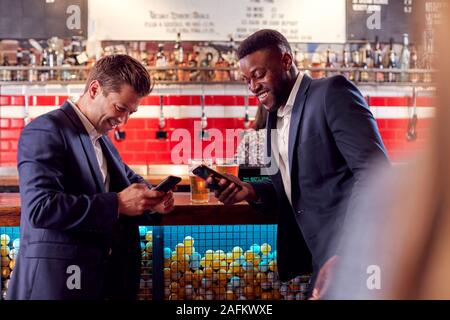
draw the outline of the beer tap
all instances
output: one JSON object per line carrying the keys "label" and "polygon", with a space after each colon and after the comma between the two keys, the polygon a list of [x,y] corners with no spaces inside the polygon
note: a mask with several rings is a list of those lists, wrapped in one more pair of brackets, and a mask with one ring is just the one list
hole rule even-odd
{"label": "beer tap", "polygon": [[416,87],[413,87],[413,93],[412,97],[413,107],[413,114],[411,118],[409,119],[408,124],[407,134],[406,135],[407,141],[413,141],[417,139],[417,134],[418,136],[416,129],[418,119],[417,114],[417,106],[416,100],[417,96]]}
{"label": "beer tap", "polygon": [[249,114],[249,108],[248,104],[249,104],[248,98],[248,94],[246,94],[244,100],[245,98],[245,104],[244,109],[245,107],[244,124],[244,128],[245,130],[249,129],[250,125]]}
{"label": "beer tap", "polygon": [[206,140],[209,139],[209,134],[206,128],[207,128],[208,122],[207,124],[207,119],[205,111],[204,94],[202,94],[201,97],[201,114],[202,112],[201,119],[201,128],[202,128],[201,132],[201,136],[200,136],[202,140]]}
{"label": "beer tap", "polygon": [[167,131],[164,130],[166,123],[163,111],[163,96],[160,96],[160,110],[159,125],[159,129],[156,133],[156,139],[167,139]]}
{"label": "beer tap", "polygon": [[120,128],[122,126],[117,126],[114,133],[114,137],[116,141],[121,141],[125,140],[126,136],[126,132]]}

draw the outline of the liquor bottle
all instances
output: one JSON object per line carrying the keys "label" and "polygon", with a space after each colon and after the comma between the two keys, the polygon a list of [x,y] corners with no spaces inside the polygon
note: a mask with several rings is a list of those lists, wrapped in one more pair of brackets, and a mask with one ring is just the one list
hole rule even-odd
{"label": "liquor bottle", "polygon": [[326,76],[328,77],[333,75],[333,72],[327,69],[329,69],[335,68],[331,60],[331,55],[330,53],[331,51],[329,47],[326,52],[326,60],[325,67],[327,70],[326,72]]}
{"label": "liquor bottle", "polygon": [[[0,81],[11,81],[11,72],[10,70],[6,70],[4,69],[1,74]],[[5,67],[9,67],[10,65],[9,60],[7,55],[5,54],[3,58],[3,61],[2,66]]]}
{"label": "liquor bottle", "polygon": [[[358,50],[354,50],[352,53],[352,62],[353,60],[352,67],[355,68],[359,68],[360,66],[360,54]],[[359,80],[360,82],[360,73],[358,70],[354,70],[352,73],[351,77],[352,81],[358,82]]]}
{"label": "liquor bottle", "polygon": [[[46,49],[48,50],[47,59],[48,67],[52,68],[57,66],[57,54],[55,50],[52,48],[50,47]],[[50,69],[49,72],[49,80],[56,80],[56,76],[57,72],[54,69]]]}
{"label": "liquor bottle", "polygon": [[359,67],[364,70],[361,71],[360,76],[360,82],[368,82],[369,80],[369,70],[368,72],[369,67],[367,63],[367,55],[366,48],[362,49],[364,50],[360,50],[361,59],[361,63]]}
{"label": "liquor bottle", "polygon": [[369,68],[373,68],[374,62],[374,56],[373,52],[372,47],[369,41],[367,41],[365,45],[366,58],[366,62]]}
{"label": "liquor bottle", "polygon": [[34,47],[30,49],[29,60],[28,80],[28,81],[33,82],[38,80],[38,74],[35,68],[38,64],[37,57]]}
{"label": "liquor bottle", "polygon": [[[16,57],[16,65],[19,67],[23,66],[23,55],[22,48],[20,47],[17,48]],[[18,81],[24,81],[23,70],[18,70],[16,71],[15,80]]]}
{"label": "liquor bottle", "polygon": [[139,60],[144,66],[148,66],[148,57],[146,45],[146,42],[143,41],[139,43]]}
{"label": "liquor bottle", "polygon": [[[368,69],[370,69],[374,68],[374,54],[371,45],[369,41],[367,41],[365,45],[365,53],[366,57],[365,61]],[[367,72],[367,81],[374,81],[374,76],[373,72]]]}
{"label": "liquor bottle", "polygon": [[[349,52],[344,48],[342,56],[343,56],[342,61],[341,68],[350,68],[349,59]],[[348,71],[342,71],[341,73],[348,79],[351,81],[353,81],[353,73]]]}
{"label": "liquor bottle", "polygon": [[[411,50],[410,63],[410,69],[417,69],[419,68],[418,63],[418,57],[417,52],[415,46],[412,46]],[[411,73],[410,76],[410,81],[416,83],[414,82],[419,82],[420,78],[420,75],[417,73]]]}
{"label": "liquor bottle", "polygon": [[183,47],[181,41],[181,34],[177,32],[177,39],[174,46],[174,52],[173,50],[175,61],[175,65],[177,69],[177,75],[178,81],[188,81],[189,77],[189,72],[185,70],[181,69],[186,66],[184,52]]}
{"label": "liquor bottle", "polygon": [[234,39],[230,37],[228,49],[228,51],[226,55],[228,62],[229,65],[231,69],[230,72],[230,80],[233,81],[239,81],[240,79],[237,56],[235,48],[235,44]]}
{"label": "liquor bottle", "polygon": [[[158,52],[156,56],[156,60],[155,65],[157,68],[166,67],[167,65],[167,61],[166,56],[164,52],[164,46],[161,42],[159,45],[158,43]],[[165,80],[165,74],[166,74],[165,70],[157,70],[155,74],[155,79],[158,80]]]}
{"label": "liquor bottle", "polygon": [[[400,69],[405,70],[409,70],[410,64],[410,56],[409,43],[408,34],[404,33],[406,34],[403,34],[403,45],[400,57],[399,65],[400,63]],[[402,72],[400,76],[400,81],[403,82],[407,82],[409,81],[409,77],[408,73],[404,72]]]}
{"label": "liquor bottle", "polygon": [[[390,44],[388,54],[388,63],[387,68],[390,69],[396,69],[397,67],[397,60],[396,53],[393,48],[393,38],[390,39]],[[397,77],[396,73],[392,72],[389,72],[388,75],[388,81],[391,82],[395,82],[397,81]]]}
{"label": "liquor bottle", "polygon": [[[384,69],[383,61],[383,57],[380,43],[379,42],[378,36],[376,36],[375,44],[374,63],[374,68],[382,70],[383,69]],[[376,72],[375,75],[375,81],[378,82],[384,82],[385,80],[385,74],[382,72]]]}
{"label": "liquor bottle", "polygon": [[[207,69],[212,67],[213,56],[212,52],[207,52],[205,57],[200,63],[200,67],[203,68]],[[212,81],[214,77],[214,71],[212,70],[202,70],[200,78],[201,78],[201,81],[206,82]]]}
{"label": "liquor bottle", "polygon": [[220,82],[229,81],[230,79],[229,73],[228,70],[224,70],[224,69],[229,67],[229,65],[228,61],[224,59],[222,55],[219,52],[219,56],[215,64],[215,68],[216,68],[214,76],[214,80]]}
{"label": "liquor bottle", "polygon": [[183,47],[181,41],[181,34],[179,33],[177,33],[177,39],[175,43],[174,48],[175,59],[177,64],[181,64],[184,63],[185,59],[184,58],[184,52]]}
{"label": "liquor bottle", "polygon": [[311,68],[317,68],[321,70],[317,70],[311,71],[311,77],[315,79],[323,78],[325,75],[324,71],[323,70],[323,61],[320,54],[316,52],[312,55],[311,64]]}
{"label": "liquor bottle", "polygon": [[[43,70],[39,72],[39,80],[42,82],[48,81],[49,79],[49,74],[48,70]],[[48,67],[48,63],[47,56],[48,56],[46,50],[44,50],[42,55],[41,66],[44,67]]]}

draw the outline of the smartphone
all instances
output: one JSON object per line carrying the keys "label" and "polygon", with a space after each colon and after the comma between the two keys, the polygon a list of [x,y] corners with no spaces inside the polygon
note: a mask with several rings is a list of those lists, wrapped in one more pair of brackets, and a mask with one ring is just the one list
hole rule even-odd
{"label": "smartphone", "polygon": [[165,192],[167,192],[174,188],[180,181],[181,183],[182,178],[175,176],[169,176],[165,179],[155,187],[155,190]]}
{"label": "smartphone", "polygon": [[[231,183],[235,182],[231,180],[225,176],[214,170],[205,165],[200,165],[192,170],[192,173],[201,178],[205,180],[209,177],[212,176],[214,182],[212,184],[208,184],[207,187],[208,188],[212,190],[218,190],[219,188],[219,183],[220,179],[224,179]],[[241,190],[242,186],[238,184],[235,183],[238,189]]]}

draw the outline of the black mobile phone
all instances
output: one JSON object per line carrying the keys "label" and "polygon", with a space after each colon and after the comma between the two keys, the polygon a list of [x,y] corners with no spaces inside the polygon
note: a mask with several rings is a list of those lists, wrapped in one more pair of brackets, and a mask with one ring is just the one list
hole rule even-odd
{"label": "black mobile phone", "polygon": [[180,181],[181,183],[182,178],[175,176],[169,176],[165,179],[155,187],[155,190],[165,192],[167,192],[174,188]]}
{"label": "black mobile phone", "polygon": [[[205,180],[209,177],[212,176],[214,182],[212,184],[208,184],[207,187],[208,188],[212,190],[218,190],[219,188],[219,183],[220,179],[224,179],[231,183],[235,182],[231,180],[225,176],[214,170],[205,165],[199,165],[199,166],[193,169],[192,173],[201,178]],[[238,184],[235,183],[238,189],[241,190],[242,186]]]}

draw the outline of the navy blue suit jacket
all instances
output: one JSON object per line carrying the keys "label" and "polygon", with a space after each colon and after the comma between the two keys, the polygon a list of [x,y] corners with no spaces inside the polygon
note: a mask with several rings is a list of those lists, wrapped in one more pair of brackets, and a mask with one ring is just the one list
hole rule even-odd
{"label": "navy blue suit jacket", "polygon": [[[18,149],[18,167],[20,183],[21,207],[21,247],[8,292],[8,299],[132,299],[136,297],[139,284],[140,258],[140,245],[137,219],[123,216],[118,217],[118,206],[117,193],[133,183],[145,181],[123,163],[116,149],[106,136],[100,137],[100,143],[108,164],[108,171],[110,175],[110,192],[106,192],[102,180],[102,176],[91,140],[80,120],[70,104],[66,102],[62,107],[37,118],[25,127],[21,134]],[[74,283],[69,277],[75,273],[69,266],[77,266],[81,272],[80,289],[68,289],[67,281]]]}
{"label": "navy blue suit jacket", "polygon": [[[302,273],[312,271],[316,273],[326,260],[336,253],[336,236],[340,231],[351,202],[358,197],[360,186],[367,176],[373,160],[389,161],[374,118],[359,90],[343,76],[337,76],[314,80],[304,75],[295,99],[290,122],[288,154],[291,174],[291,190],[292,206],[287,199],[280,172],[273,174],[268,181],[252,184],[261,201],[260,208],[266,211],[277,210],[279,215],[277,247],[278,253],[278,264],[281,280],[287,280]],[[267,127],[268,150],[271,150],[271,129],[275,129],[277,120],[276,111],[268,114]]]}

